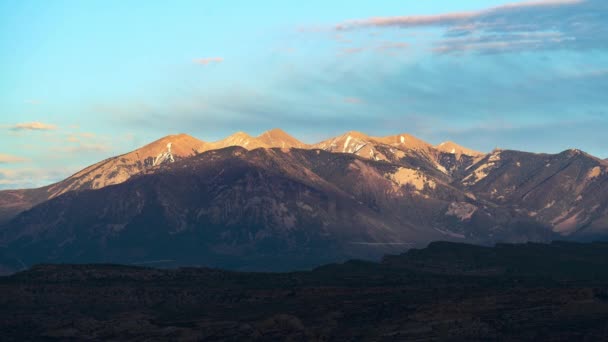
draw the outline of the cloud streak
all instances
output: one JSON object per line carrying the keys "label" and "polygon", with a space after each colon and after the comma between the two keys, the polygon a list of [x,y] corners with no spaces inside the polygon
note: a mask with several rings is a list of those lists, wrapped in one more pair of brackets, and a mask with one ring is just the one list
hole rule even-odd
{"label": "cloud streak", "polygon": [[334,29],[343,34],[352,31],[370,28],[395,29],[430,28],[442,28],[445,32],[437,39],[431,40],[432,52],[440,54],[474,52],[481,54],[554,49],[572,50],[608,48],[608,23],[605,18],[608,14],[608,2],[604,0],[541,0],[510,3],[476,11],[453,12],[433,15],[422,15],[375,17],[345,21],[337,24]]}
{"label": "cloud streak", "polygon": [[74,169],[60,168],[52,168],[54,169],[44,168],[39,169],[31,168],[7,169],[0,168],[0,190],[11,189],[20,189],[37,187],[55,182],[65,177],[65,175],[73,174],[75,171]]}
{"label": "cloud streak", "polygon": [[23,162],[27,162],[28,160],[25,158],[20,157],[7,154],[0,153],[0,164],[19,163]]}
{"label": "cloud streak", "polygon": [[223,62],[225,60],[221,57],[208,57],[206,58],[201,58],[195,59],[192,61],[196,64],[205,66],[211,64],[218,64]]}
{"label": "cloud streak", "polygon": [[57,129],[57,126],[40,122],[30,122],[28,123],[19,123],[15,125],[10,127],[11,130],[16,131],[46,131],[53,130]]}
{"label": "cloud streak", "polygon": [[347,21],[336,25],[334,29],[341,30],[345,30],[370,27],[388,27],[392,26],[399,27],[441,26],[457,24],[489,15],[494,15],[504,11],[516,9],[555,6],[573,5],[583,3],[585,0],[541,0],[539,1],[529,1],[517,3],[511,3],[494,7],[488,9],[477,11],[454,12],[434,15],[393,16],[391,17],[375,17],[364,19]]}

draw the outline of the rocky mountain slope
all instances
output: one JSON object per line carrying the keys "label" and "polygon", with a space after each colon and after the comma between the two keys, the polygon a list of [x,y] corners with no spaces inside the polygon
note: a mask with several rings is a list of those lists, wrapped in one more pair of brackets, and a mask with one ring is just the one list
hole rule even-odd
{"label": "rocky mountain slope", "polygon": [[382,137],[371,137],[359,132],[352,131],[342,135],[316,144],[311,147],[337,153],[348,153],[357,155],[361,157],[378,161],[384,161],[397,164],[405,163],[414,164],[426,173],[430,173],[445,180],[450,180],[453,176],[457,175],[482,157],[483,153],[464,148],[450,142],[443,143],[436,147],[409,134],[404,134]]}
{"label": "rocky mountain slope", "polygon": [[434,146],[407,134],[375,138],[353,131],[314,145],[305,145],[277,128],[255,138],[241,132],[218,142],[206,143],[186,135],[168,136],[133,152],[106,160],[91,166],[63,181],[43,188],[0,192],[0,207],[6,217],[33,207],[0,226],[0,246],[7,270],[39,262],[111,262],[132,263],[161,261],[165,265],[209,265],[242,269],[280,270],[310,267],[321,263],[354,257],[375,258],[384,253],[399,251],[438,240],[466,241],[483,244],[498,242],[548,241],[557,237],[587,240],[608,237],[608,163],[580,151],[571,150],[555,155],[496,150],[486,155],[448,142]]}
{"label": "rocky mountain slope", "polygon": [[271,130],[267,131],[256,137],[253,137],[246,133],[242,132],[238,132],[224,139],[210,143],[206,146],[205,150],[211,150],[220,149],[233,146],[238,146],[250,150],[258,148],[306,148],[309,146],[301,142],[280,129],[275,128]]}
{"label": "rocky mountain slope", "polygon": [[459,156],[466,155],[476,157],[484,155],[484,153],[473,150],[459,145],[451,141],[447,141],[439,144],[434,147],[439,151],[445,153],[454,154],[458,157]]}
{"label": "rocky mountain slope", "polygon": [[122,183],[134,175],[162,164],[189,157],[205,151],[234,146],[240,146],[247,149],[280,147],[281,148],[307,148],[308,146],[279,129],[272,129],[256,137],[252,137],[242,132],[238,132],[228,138],[214,142],[204,142],[185,134],[169,135],[131,152],[104,160],[88,167],[60,182],[37,189],[25,189],[0,191],[0,223],[6,222],[19,213],[32,207],[37,204],[67,192],[76,190],[97,189],[110,185]]}
{"label": "rocky mountain slope", "polygon": [[13,217],[17,214],[47,200],[68,192],[77,190],[98,189],[110,185],[122,183],[134,175],[164,163],[170,162],[191,156],[203,151],[206,143],[190,136],[185,134],[167,136],[131,152],[104,160],[88,167],[60,182],[37,189],[28,189],[0,191],[0,223]]}
{"label": "rocky mountain slope", "polygon": [[556,232],[563,235],[587,235],[591,238],[608,232],[608,163],[578,150],[568,150],[555,155],[496,150],[486,156],[468,170],[453,184],[499,206],[509,206],[552,228]]}
{"label": "rocky mountain slope", "polygon": [[488,206],[439,178],[428,175],[405,163],[399,165],[366,159],[350,154],[337,154],[319,150],[258,149],[249,151],[238,146],[207,152],[146,171],[121,184],[92,191],[70,192],[39,205],[13,219],[0,230],[0,239],[7,253],[28,265],[37,262],[112,262],[129,263],[171,260],[169,264],[198,264],[238,268],[278,270],[310,266],[351,257],[373,258],[388,252],[400,251],[413,246],[422,246],[433,240],[465,240],[477,242],[543,240],[551,239],[552,234],[527,216]]}

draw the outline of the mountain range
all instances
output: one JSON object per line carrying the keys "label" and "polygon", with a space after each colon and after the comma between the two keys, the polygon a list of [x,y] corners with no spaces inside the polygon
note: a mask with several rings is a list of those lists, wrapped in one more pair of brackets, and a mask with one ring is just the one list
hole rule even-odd
{"label": "mountain range", "polygon": [[608,162],[574,149],[555,154],[543,154],[497,149],[489,153],[482,153],[448,142],[434,146],[408,134],[373,137],[354,131],[311,145],[301,142],[279,129],[274,129],[255,137],[240,132],[217,142],[205,142],[184,134],[167,136],[134,151],[96,163],[62,181],[41,188],[0,191],[0,265],[5,274],[39,262],[108,262],[168,266],[201,265],[250,270],[292,270],[350,258],[374,258],[441,240],[486,244],[502,242],[548,241],[556,239],[591,240],[608,236]]}

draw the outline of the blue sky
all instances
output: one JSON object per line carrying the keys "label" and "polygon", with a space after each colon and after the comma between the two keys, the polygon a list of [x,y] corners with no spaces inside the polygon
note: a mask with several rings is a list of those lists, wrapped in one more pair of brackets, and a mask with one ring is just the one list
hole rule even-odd
{"label": "blue sky", "polygon": [[608,2],[604,0],[468,1],[437,0],[363,1],[172,1],[53,1],[3,0],[0,6],[0,189],[38,186],[57,181],[96,161],[131,150],[165,135],[184,132],[206,141],[218,140],[238,130],[256,134],[278,126],[305,142],[314,142],[354,129],[374,135],[409,133],[433,143],[449,140],[486,152],[496,147],[541,152],[555,152],[576,147],[607,159],[608,95]]}

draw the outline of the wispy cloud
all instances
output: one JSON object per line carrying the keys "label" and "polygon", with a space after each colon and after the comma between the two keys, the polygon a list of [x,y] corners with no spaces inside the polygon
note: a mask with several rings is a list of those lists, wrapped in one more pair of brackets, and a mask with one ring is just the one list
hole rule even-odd
{"label": "wispy cloud", "polygon": [[63,178],[67,175],[74,173],[75,169],[61,168],[52,169],[46,168],[42,168],[38,169],[32,168],[4,169],[0,168],[0,190],[5,189],[14,189],[31,188],[49,184],[57,181]]}
{"label": "wispy cloud", "polygon": [[0,164],[19,163],[28,161],[28,159],[12,155],[0,153]]}
{"label": "wispy cloud", "polygon": [[375,17],[357,20],[351,20],[340,23],[334,27],[338,30],[345,30],[369,27],[384,27],[388,26],[405,27],[433,26],[444,25],[452,25],[464,22],[479,17],[495,14],[504,11],[523,8],[570,5],[583,3],[585,0],[539,0],[537,1],[528,1],[515,3],[511,3],[477,11],[454,12],[434,15],[390,16],[392,17]]}
{"label": "wispy cloud", "polygon": [[221,63],[225,60],[221,57],[207,57],[205,58],[200,58],[194,59],[194,63],[197,64],[201,65],[205,65]]}
{"label": "wispy cloud", "polygon": [[377,50],[386,50],[401,49],[405,49],[410,47],[411,46],[407,43],[403,42],[385,42],[376,47]]}
{"label": "wispy cloud", "polygon": [[434,45],[431,51],[440,54],[469,52],[488,53],[496,53],[518,51],[530,51],[548,49],[595,49],[608,47],[608,24],[605,19],[608,12],[608,2],[604,0],[540,0],[510,3],[476,11],[451,12],[442,14],[375,17],[345,21],[337,24],[334,29],[342,34],[355,30],[370,28],[386,28],[403,29],[436,27],[445,29],[443,34],[430,43]]}
{"label": "wispy cloud", "polygon": [[31,122],[27,123],[19,123],[12,126],[10,126],[10,129],[14,131],[23,131],[27,130],[36,131],[44,131],[53,130],[57,129],[57,126],[40,122]]}
{"label": "wispy cloud", "polygon": [[491,53],[539,49],[545,47],[550,43],[562,43],[571,40],[575,38],[565,36],[558,32],[526,32],[524,33],[519,33],[459,38],[451,38],[440,41],[433,49],[434,52],[442,54],[460,52],[476,51],[482,53]]}
{"label": "wispy cloud", "polygon": [[52,152],[61,153],[77,154],[82,153],[107,153],[112,150],[112,146],[102,143],[87,143],[81,142],[77,140],[70,140],[71,145],[55,146],[50,149]]}

